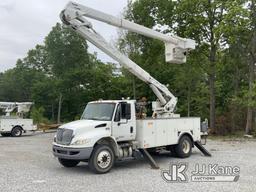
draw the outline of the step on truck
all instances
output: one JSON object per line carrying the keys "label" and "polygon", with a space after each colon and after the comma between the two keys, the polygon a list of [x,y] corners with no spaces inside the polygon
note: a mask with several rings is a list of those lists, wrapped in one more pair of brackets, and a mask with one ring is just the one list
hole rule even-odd
{"label": "step on truck", "polygon": [[149,86],[157,97],[157,101],[152,102],[152,115],[150,118],[146,117],[145,109],[145,101],[138,102],[134,100],[101,100],[88,103],[82,115],[80,120],[71,122],[63,125],[58,128],[53,144],[53,154],[64,167],[75,167],[80,161],[88,162],[90,169],[96,173],[107,173],[113,166],[115,161],[130,158],[138,157],[138,154],[142,154],[144,158],[148,160],[152,168],[159,168],[157,164],[149,153],[155,152],[160,149],[164,149],[181,158],[189,157],[194,146],[198,147],[205,155],[210,156],[210,154],[202,145],[201,138],[207,131],[207,122],[202,123],[199,117],[182,118],[179,114],[175,114],[177,99],[169,90],[166,85],[162,84],[155,79],[147,72],[110,44],[98,33],[93,29],[93,25],[87,19],[88,17],[127,30],[163,41],[165,44],[165,52],[166,62],[180,64],[186,62],[186,56],[190,50],[195,49],[195,41],[193,40],[164,34],[129,21],[124,19],[117,18],[108,14],[96,10],[70,1],[61,13],[60,17],[63,23],[74,30],[87,40],[93,44],[115,60],[121,65],[134,75],[149,85]]}

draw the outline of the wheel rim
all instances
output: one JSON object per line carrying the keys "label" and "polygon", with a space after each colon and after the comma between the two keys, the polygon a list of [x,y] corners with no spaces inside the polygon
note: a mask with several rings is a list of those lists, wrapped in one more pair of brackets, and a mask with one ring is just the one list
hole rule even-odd
{"label": "wheel rim", "polygon": [[97,163],[100,168],[104,169],[108,167],[110,165],[111,161],[111,155],[109,151],[105,150],[103,151],[102,151],[98,154],[97,159]]}
{"label": "wheel rim", "polygon": [[17,136],[21,135],[20,134],[20,130],[19,129],[15,129],[14,131],[14,135]]}
{"label": "wheel rim", "polygon": [[182,149],[185,154],[189,153],[190,149],[190,145],[189,141],[185,140],[184,140],[182,144]]}

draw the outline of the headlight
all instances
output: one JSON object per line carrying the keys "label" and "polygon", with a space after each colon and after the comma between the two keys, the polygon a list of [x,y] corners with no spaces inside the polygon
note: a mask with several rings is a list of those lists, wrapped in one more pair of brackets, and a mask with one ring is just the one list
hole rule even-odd
{"label": "headlight", "polygon": [[90,142],[90,139],[80,139],[71,144],[72,145],[82,145],[86,144]]}
{"label": "headlight", "polygon": [[56,142],[57,138],[56,139],[57,136],[55,134],[54,138],[54,142]]}

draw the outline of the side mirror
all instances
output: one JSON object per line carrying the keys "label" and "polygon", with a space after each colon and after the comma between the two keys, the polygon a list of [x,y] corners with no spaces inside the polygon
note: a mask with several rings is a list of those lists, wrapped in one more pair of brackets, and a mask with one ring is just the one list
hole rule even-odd
{"label": "side mirror", "polygon": [[206,133],[208,132],[208,119],[205,119],[205,121],[201,123],[201,132]]}
{"label": "side mirror", "polygon": [[128,120],[126,119],[122,119],[118,122],[118,126],[120,126],[122,124],[127,124],[128,122]]}

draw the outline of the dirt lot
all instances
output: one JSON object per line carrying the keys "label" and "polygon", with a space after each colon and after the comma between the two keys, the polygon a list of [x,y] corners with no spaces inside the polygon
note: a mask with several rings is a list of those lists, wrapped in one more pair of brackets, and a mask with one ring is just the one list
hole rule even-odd
{"label": "dirt lot", "polygon": [[[36,134],[24,136],[20,138],[8,138],[0,137],[0,144],[1,148],[0,157],[0,192],[15,191],[48,191],[60,192],[83,191],[162,191],[198,191],[231,191],[236,192],[241,191],[252,192],[256,191],[256,141],[209,141],[206,146],[212,154],[212,157],[205,157],[195,148],[191,157],[187,159],[180,159],[169,156],[165,154],[154,157],[161,168],[160,170],[152,170],[146,161],[142,159],[117,163],[110,173],[102,175],[96,175],[90,172],[86,163],[80,163],[78,167],[68,169],[61,166],[53,156],[51,150],[51,142],[55,133],[42,134],[44,133],[34,133]],[[190,173],[194,168],[196,163],[203,164],[213,164],[233,166],[240,166],[240,179],[236,182],[200,182],[174,183],[168,183],[163,180],[161,176],[161,169],[168,169],[170,162],[187,162],[189,167],[188,172]]]}

